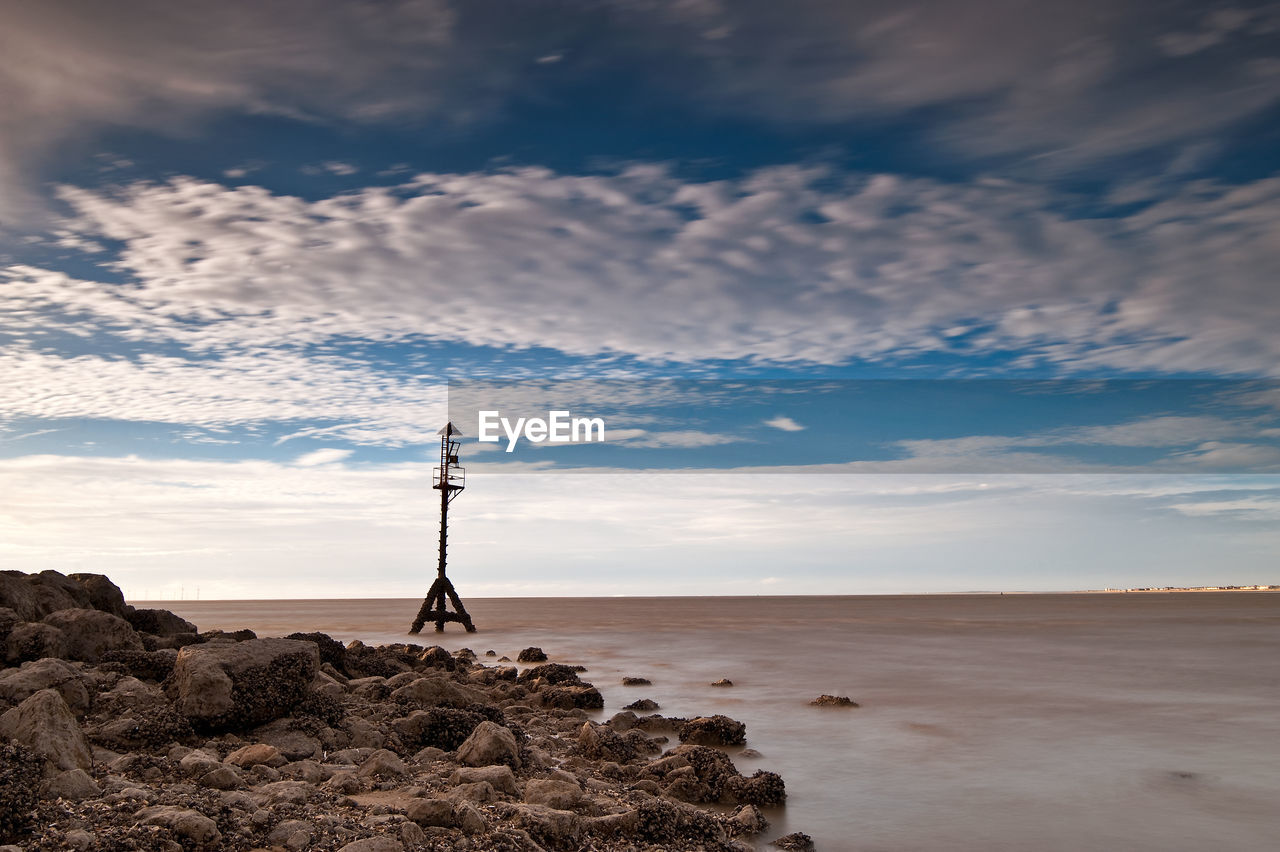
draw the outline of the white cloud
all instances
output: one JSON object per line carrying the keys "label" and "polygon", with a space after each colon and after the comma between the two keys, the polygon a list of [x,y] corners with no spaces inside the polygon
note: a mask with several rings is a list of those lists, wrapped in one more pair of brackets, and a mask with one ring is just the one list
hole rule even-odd
{"label": "white cloud", "polygon": [[[579,593],[729,593],[765,582],[785,563],[788,590],[809,593],[967,589],[980,585],[1050,588],[1079,587],[1092,570],[1134,579],[1131,584],[1225,581],[1222,565],[1244,579],[1271,569],[1277,538],[1274,524],[1251,522],[1271,516],[1278,494],[1275,476],[1249,497],[1222,495],[1226,478],[1066,477],[631,475],[494,476],[469,470],[468,488],[451,514],[452,576],[462,594],[563,593],[574,582]],[[176,596],[179,583],[202,586],[202,597],[419,596],[434,571],[428,557],[436,535],[429,463],[361,466],[98,457],[32,456],[0,460],[0,561],[20,570],[102,571],[117,579],[130,595]],[[990,562],[993,548],[1044,573],[1023,570],[1001,580]],[[1197,518],[1167,504],[1225,504]],[[526,568],[532,561],[544,567],[532,586]]]}
{"label": "white cloud", "polygon": [[894,443],[910,455],[902,463],[890,462],[887,469],[913,464],[936,464],[935,470],[978,470],[985,469],[1041,471],[1102,470],[1108,465],[1083,463],[1073,456],[1032,452],[1037,449],[1056,447],[1115,447],[1165,449],[1199,445],[1194,449],[1186,449],[1166,454],[1161,460],[1132,465],[1186,471],[1196,468],[1246,471],[1260,473],[1275,470],[1280,462],[1280,448],[1220,440],[1226,438],[1263,437],[1267,431],[1262,420],[1253,416],[1231,419],[1214,416],[1159,416],[1105,426],[1070,427],[1023,435],[975,435],[952,438],[903,440]]}
{"label": "white cloud", "polygon": [[1280,447],[1233,442],[1209,441],[1200,445],[1193,451],[1178,455],[1180,459],[1192,464],[1219,469],[1238,469],[1253,472],[1280,471]]}
{"label": "white cloud", "polygon": [[[734,435],[725,433],[714,433],[697,430],[670,430],[662,431],[628,430],[638,434],[627,439],[625,445],[634,448],[696,448],[714,446],[738,442],[744,439]],[[607,433],[606,440],[613,441],[612,435]]]}
{"label": "white cloud", "polygon": [[806,428],[791,418],[783,415],[779,415],[771,419],[764,421],[764,424],[773,428],[785,431],[800,431]]}
{"label": "white cloud", "polygon": [[[380,339],[420,335],[481,345],[547,346],[574,354],[624,353],[655,360],[748,359],[778,362],[840,363],[853,358],[897,360],[934,352],[1021,351],[1025,364],[1064,368],[1275,373],[1280,362],[1280,304],[1269,295],[1280,264],[1280,177],[1234,188],[1204,184],[1125,219],[1083,220],[1052,212],[1054,198],[1028,186],[989,181],[958,185],[883,175],[837,180],[822,171],[775,167],[735,181],[693,183],[676,180],[659,167],[637,166],[613,176],[563,176],[539,169],[464,175],[423,175],[397,188],[372,188],[315,202],[185,179],[131,187],[119,197],[67,187],[63,196],[79,210],[78,228],[87,237],[121,240],[120,266],[138,282],[130,287],[104,287],[36,270],[18,270],[6,289],[19,327],[38,328],[55,309],[127,326],[131,335],[177,340],[195,347],[322,341],[344,333]],[[979,330],[958,340],[951,329],[977,323]]]}
{"label": "white cloud", "polygon": [[304,467],[310,467],[338,463],[353,455],[353,450],[336,448],[321,448],[302,455],[294,460],[293,465]]}
{"label": "white cloud", "polygon": [[207,360],[145,354],[133,359],[93,355],[66,357],[11,347],[0,353],[0,410],[5,418],[94,419],[209,426],[277,421],[309,422],[335,420],[342,423],[323,427],[309,427],[290,437],[322,436],[351,443],[408,444],[434,441],[437,425],[445,419],[446,390],[444,384],[385,373],[351,359],[338,359],[272,350],[251,350]]}

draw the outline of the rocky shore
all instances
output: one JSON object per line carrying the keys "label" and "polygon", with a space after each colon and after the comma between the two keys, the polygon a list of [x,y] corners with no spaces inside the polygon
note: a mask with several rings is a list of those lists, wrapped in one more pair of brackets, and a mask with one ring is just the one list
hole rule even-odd
{"label": "rocky shore", "polygon": [[[32,575],[0,571],[0,643],[6,662],[0,676],[0,840],[0,850],[341,850],[345,852],[417,852],[421,850],[617,850],[745,852],[767,823],[763,812],[785,802],[784,779],[767,771],[743,777],[721,747],[744,743],[745,725],[721,715],[688,719],[661,716],[653,702],[642,698],[601,725],[586,712],[603,708],[603,696],[572,667],[548,661],[537,648],[519,651],[522,669],[495,655],[408,644],[368,647],[357,641],[344,645],[321,632],[260,639],[249,631],[205,631],[165,610],[134,609],[108,577],[47,571]],[[799,833],[776,841],[780,848],[812,848]]]}

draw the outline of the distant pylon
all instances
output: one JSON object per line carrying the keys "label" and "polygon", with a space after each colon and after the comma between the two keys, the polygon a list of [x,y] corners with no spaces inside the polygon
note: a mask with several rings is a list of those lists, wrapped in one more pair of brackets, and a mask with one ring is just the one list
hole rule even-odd
{"label": "distant pylon", "polygon": [[[438,432],[441,436],[441,463],[433,472],[433,488],[440,490],[441,496],[438,573],[410,629],[410,634],[418,634],[428,621],[435,621],[435,632],[443,632],[445,622],[460,622],[467,632],[475,632],[476,628],[446,574],[448,506],[461,490],[465,489],[465,470],[458,465],[458,442],[452,438],[462,433],[450,422]],[[448,603],[452,603],[454,611],[448,611]]]}

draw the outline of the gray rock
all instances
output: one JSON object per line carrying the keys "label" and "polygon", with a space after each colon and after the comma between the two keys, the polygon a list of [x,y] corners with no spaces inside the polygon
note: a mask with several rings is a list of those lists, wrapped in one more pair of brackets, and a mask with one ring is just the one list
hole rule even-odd
{"label": "gray rock", "polygon": [[730,818],[732,831],[736,835],[755,835],[768,827],[768,822],[755,806],[748,804],[738,809]]}
{"label": "gray rock", "polygon": [[9,633],[23,620],[13,609],[4,606],[0,606],[0,641],[7,640]]}
{"label": "gray rock", "polygon": [[90,609],[65,609],[51,613],[44,618],[43,622],[61,630],[67,637],[67,654],[69,658],[89,663],[98,663],[108,651],[143,651],[144,647],[141,638],[125,620],[109,613]]}
{"label": "gray rock", "polygon": [[78,852],[86,852],[95,848],[98,844],[98,840],[97,835],[82,829],[71,829],[64,834],[64,841],[69,848]]}
{"label": "gray rock", "polygon": [[39,612],[39,605],[35,592],[25,576],[18,573],[0,572],[0,605],[13,611],[21,621],[31,621],[38,620],[44,613]]}
{"label": "gray rock", "polygon": [[812,852],[815,848],[811,838],[802,832],[793,832],[793,833],[780,837],[771,842],[770,845],[789,852]]}
{"label": "gray rock", "polygon": [[531,779],[525,784],[524,801],[531,804],[543,805],[560,810],[570,810],[578,806],[583,801],[583,792],[577,784],[561,780],[545,779]]}
{"label": "gray rock", "polygon": [[199,631],[196,625],[180,617],[168,610],[160,609],[138,609],[123,615],[136,630],[158,636],[175,636],[185,634],[194,634]]}
{"label": "gray rock", "polygon": [[570,849],[579,848],[582,826],[580,818],[572,812],[528,804],[514,805],[513,813],[517,825],[526,830],[537,840],[557,849]]}
{"label": "gray rock", "polygon": [[421,826],[454,827],[456,823],[455,818],[455,803],[445,798],[430,798],[416,800],[407,807],[406,814],[408,819]]}
{"label": "gray rock", "polygon": [[317,792],[312,785],[302,781],[283,780],[269,783],[257,788],[256,792],[266,795],[269,803],[273,805],[286,804],[304,804],[314,798]]}
{"label": "gray rock", "polygon": [[454,771],[448,780],[450,784],[455,785],[486,782],[492,785],[495,790],[513,796],[518,795],[518,791],[515,776],[510,767],[506,765],[493,765],[477,767],[461,767]]}
{"label": "gray rock", "polygon": [[83,715],[90,707],[90,692],[88,679],[75,667],[59,659],[46,658],[25,663],[18,669],[9,669],[0,673],[0,699],[10,704],[17,704],[41,690],[51,688],[57,691],[63,698],[70,710],[77,715]]}
{"label": "gray rock", "polygon": [[487,697],[482,691],[461,685],[444,676],[416,677],[412,682],[395,689],[391,694],[394,699],[402,703],[424,707],[430,707],[443,705],[464,706],[468,704],[485,702]]}
{"label": "gray rock", "polygon": [[198,783],[202,786],[223,791],[237,789],[244,786],[244,782],[234,769],[228,766],[219,766],[201,776]]}
{"label": "gray rock", "polygon": [[403,761],[391,751],[384,749],[380,749],[371,754],[359,767],[357,771],[357,777],[388,778],[399,778],[408,774]]}
{"label": "gray rock", "polygon": [[140,825],[157,825],[168,829],[178,836],[186,839],[198,845],[210,846],[219,842],[221,837],[214,820],[194,810],[170,806],[151,806],[139,811],[134,815]]}
{"label": "gray rock", "polygon": [[341,847],[337,852],[404,852],[404,846],[398,841],[386,835],[377,837],[354,841]]}
{"label": "gray rock", "polygon": [[324,753],[320,741],[291,727],[293,721],[286,719],[281,719],[253,731],[253,737],[260,742],[274,746],[290,761],[320,757]]}
{"label": "gray rock", "polygon": [[263,743],[257,743],[244,746],[234,751],[228,755],[225,762],[243,768],[249,768],[263,763],[274,768],[285,765],[289,760],[274,746]]}
{"label": "gray rock", "polygon": [[315,830],[314,824],[303,820],[290,819],[282,821],[273,828],[268,836],[269,843],[287,846],[289,841],[296,835],[300,833],[306,836],[306,843],[310,843],[310,838]]}
{"label": "gray rock", "polygon": [[10,664],[50,657],[61,658],[67,656],[68,640],[64,632],[51,625],[38,622],[26,622],[16,625],[10,632],[5,642],[6,659]]}
{"label": "gray rock", "polygon": [[60,798],[72,801],[95,798],[102,794],[101,788],[88,773],[81,769],[77,768],[63,771],[52,777],[45,785],[44,789],[45,795],[51,798]]}
{"label": "gray rock", "polygon": [[122,716],[135,711],[150,711],[166,703],[165,694],[157,687],[146,683],[132,676],[123,676],[110,691],[98,694],[98,711],[107,711],[114,715]]}
{"label": "gray rock", "polygon": [[125,602],[122,590],[104,575],[91,573],[74,573],[66,576],[69,580],[73,581],[83,589],[88,597],[89,604],[92,608],[124,618],[134,609]]}
{"label": "gray rock", "polygon": [[521,765],[519,750],[514,734],[508,729],[486,720],[478,725],[472,733],[457,751],[458,761],[463,764],[471,766],[481,766],[499,764],[506,764],[518,769]]}
{"label": "gray rock", "polygon": [[59,770],[90,769],[92,760],[88,743],[61,695],[53,689],[46,689],[36,693],[0,716],[0,736],[11,738],[26,746],[45,758],[51,766]]}
{"label": "gray rock", "polygon": [[478,809],[469,803],[464,802],[458,805],[455,811],[455,819],[457,827],[466,834],[471,835],[483,833],[488,827],[485,819]]}
{"label": "gray rock", "polygon": [[592,685],[584,683],[582,684],[547,687],[540,690],[539,697],[543,707],[559,709],[602,709],[604,705],[603,697],[597,688]]}
{"label": "gray rock", "polygon": [[324,786],[334,791],[344,795],[349,795],[360,790],[361,783],[353,772],[345,771],[337,771],[328,780],[324,782]]}
{"label": "gray rock", "polygon": [[608,726],[598,725],[591,722],[584,722],[579,730],[578,741],[579,749],[585,757],[594,760],[606,760],[620,763],[624,763],[636,756],[634,747],[620,736],[617,732]]}
{"label": "gray rock", "polygon": [[488,804],[500,800],[500,794],[488,780],[468,783],[462,783],[449,790],[448,797],[456,801],[468,801],[480,804]]}
{"label": "gray rock", "polygon": [[760,806],[777,806],[785,803],[786,797],[784,780],[776,773],[759,770],[749,777],[730,777],[726,779],[722,793],[724,797],[741,804],[748,804]]}
{"label": "gray rock", "polygon": [[424,831],[415,823],[411,821],[406,821],[400,825],[400,837],[403,843],[413,848],[425,841],[426,835]]}
{"label": "gray rock", "polygon": [[350,736],[349,749],[356,749],[367,748],[376,750],[385,744],[385,736],[368,721],[357,716],[350,715],[341,723]]}
{"label": "gray rock", "polygon": [[325,767],[313,760],[306,759],[288,763],[280,768],[281,774],[287,778],[304,781],[314,784],[318,784],[327,780],[333,773],[332,767]]}
{"label": "gray rock", "polygon": [[680,741],[694,744],[712,746],[724,746],[741,745],[745,740],[746,725],[721,714],[707,717],[699,717],[691,719],[682,725],[677,733]]}
{"label": "gray rock", "polygon": [[179,760],[179,766],[188,776],[201,776],[222,766],[222,762],[217,757],[202,750],[193,750]]}
{"label": "gray rock", "polygon": [[625,706],[623,710],[646,712],[652,712],[660,709],[660,705],[656,702],[650,699],[640,699]]}
{"label": "gray rock", "polygon": [[187,646],[180,651],[167,689],[178,710],[198,728],[215,731],[256,726],[287,714],[304,696],[319,667],[318,649],[313,642],[281,639],[250,639],[236,644],[208,644]]}
{"label": "gray rock", "polygon": [[26,579],[35,595],[37,606],[37,619],[56,611],[65,609],[86,608],[90,606],[89,595],[82,587],[59,572],[48,570],[32,575],[28,575]]}

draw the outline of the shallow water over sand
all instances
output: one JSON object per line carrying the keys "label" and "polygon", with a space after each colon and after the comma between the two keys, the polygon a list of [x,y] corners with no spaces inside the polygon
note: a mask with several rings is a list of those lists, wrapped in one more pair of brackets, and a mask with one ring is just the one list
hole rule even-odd
{"label": "shallow water over sand", "polygon": [[[515,656],[525,645],[539,645],[556,661],[584,664],[607,701],[603,719],[640,696],[657,700],[664,715],[726,714],[747,722],[748,744],[764,756],[734,759],[742,772],[766,768],[783,774],[790,798],[787,808],[766,814],[774,824],[761,840],[799,829],[814,837],[819,850],[1189,850],[1272,850],[1280,830],[1280,593],[692,598],[467,599],[480,633],[468,635],[452,624],[443,637],[427,631],[416,642]],[[318,629],[344,641],[402,642],[419,600],[325,600],[319,601],[163,602],[204,629],[250,627],[263,636]],[[851,696],[859,709],[809,707],[807,702],[823,692]],[[622,687],[623,675],[648,676],[651,687]],[[708,686],[724,676],[735,682],[731,690]]]}

